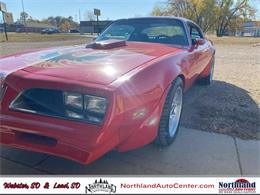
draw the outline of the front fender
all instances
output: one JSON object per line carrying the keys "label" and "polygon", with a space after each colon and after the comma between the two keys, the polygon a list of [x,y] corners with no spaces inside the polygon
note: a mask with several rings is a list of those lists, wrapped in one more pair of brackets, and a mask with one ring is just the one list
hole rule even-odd
{"label": "front fender", "polygon": [[117,147],[119,151],[124,151],[131,150],[149,143],[155,139],[159,125],[161,114],[165,100],[172,82],[174,80],[181,74],[181,69],[176,59],[168,57],[165,59],[152,64],[148,64],[144,67],[140,67],[139,69],[124,76],[126,79],[121,82],[121,84],[113,83],[118,85],[117,92],[117,112],[123,114],[123,121],[121,124],[119,131],[119,135],[121,144]]}
{"label": "front fender", "polygon": [[[163,94],[159,102],[152,113],[142,122],[138,128],[134,128],[129,130],[129,136],[123,141],[121,143],[117,148],[118,152],[123,152],[135,149],[150,143],[156,138],[159,126],[161,115],[163,108],[168,92],[170,88],[170,84]],[[122,134],[123,128],[121,131],[121,136]]]}

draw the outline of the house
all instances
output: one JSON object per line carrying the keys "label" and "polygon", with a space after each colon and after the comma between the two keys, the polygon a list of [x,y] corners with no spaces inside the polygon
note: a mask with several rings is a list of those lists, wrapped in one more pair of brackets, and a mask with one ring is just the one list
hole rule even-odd
{"label": "house", "polygon": [[247,21],[249,22],[244,22],[241,27],[240,29],[236,30],[236,36],[240,36],[255,37],[260,37],[260,21]]}
{"label": "house", "polygon": [[[43,29],[48,28],[49,28],[57,29],[57,27],[49,24],[46,24],[34,22],[29,22],[26,24],[26,28],[24,24],[18,23],[11,24],[7,24],[7,31],[10,32],[27,32],[25,31],[29,32],[40,33]],[[0,28],[3,27],[2,23],[1,25],[0,23]]]}
{"label": "house", "polygon": [[[44,29],[49,28],[58,29],[57,27],[49,24],[40,23],[34,22],[29,22],[31,23],[27,23],[26,26],[26,28],[24,24],[23,24],[19,26],[20,31],[20,32],[27,32],[25,31],[30,32],[39,33]],[[19,30],[17,29],[16,30],[17,33]]]}

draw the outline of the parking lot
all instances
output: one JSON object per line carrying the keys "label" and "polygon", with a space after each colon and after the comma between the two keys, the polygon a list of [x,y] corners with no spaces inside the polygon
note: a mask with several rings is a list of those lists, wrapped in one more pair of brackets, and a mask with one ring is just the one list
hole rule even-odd
{"label": "parking lot", "polygon": [[[196,85],[189,90],[185,96],[184,108],[180,131],[175,142],[169,148],[158,148],[152,144],[137,150],[124,153],[119,153],[112,151],[100,159],[88,166],[78,164],[69,160],[43,154],[1,147],[1,174],[88,174],[92,175],[97,174],[127,174],[158,175],[260,175],[260,131],[259,127],[260,81],[259,77],[260,73],[260,46],[255,45],[259,40],[246,38],[241,40],[241,38],[223,38],[219,39],[215,39],[216,53],[216,60],[214,82],[212,85],[207,87]],[[60,45],[83,44],[92,39],[83,36],[78,38],[70,40],[46,41],[35,42],[29,41],[23,42],[21,41],[1,42],[1,55],[4,55],[27,50],[34,48],[55,46]]]}

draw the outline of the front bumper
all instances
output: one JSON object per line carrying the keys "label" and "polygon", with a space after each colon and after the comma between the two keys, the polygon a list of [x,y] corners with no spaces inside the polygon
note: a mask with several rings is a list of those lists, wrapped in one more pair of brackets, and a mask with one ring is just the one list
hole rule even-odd
{"label": "front bumper", "polygon": [[[107,136],[111,137],[107,140],[103,135],[101,130],[96,129],[90,125],[86,125],[76,126],[69,121],[67,121],[63,124],[43,121],[41,117],[37,116],[32,117],[38,117],[38,120],[32,119],[25,119],[25,116],[10,116],[1,114],[0,139],[0,143],[9,146],[22,149],[45,153],[67,158],[84,164],[88,164],[95,160],[113,148],[118,144],[118,137],[116,133]],[[22,113],[17,114],[28,115]]]}
{"label": "front bumper", "polygon": [[[19,76],[12,74],[8,76],[5,82],[7,86],[7,89],[3,100],[0,107],[0,143],[9,146],[22,149],[56,155],[74,160],[81,163],[86,164],[90,163],[112,149],[119,144],[118,123],[112,122],[115,120],[111,120],[112,114],[112,104],[107,111],[106,122],[102,125],[97,125],[52,117],[10,110],[9,105],[19,93],[21,91],[27,88],[41,87],[44,88],[51,88],[65,90],[82,90],[82,93],[88,93],[100,95],[104,95],[110,99],[113,105],[113,100],[112,93],[107,90],[94,90],[90,87],[82,87],[79,89],[79,84],[73,84],[68,82],[59,80],[55,81],[49,81],[48,78],[37,75],[37,80],[34,75],[30,76],[22,71],[21,70]],[[23,79],[23,74],[28,78]]]}
{"label": "front bumper", "polygon": [[[8,76],[5,81],[8,87],[1,105],[0,124],[0,143],[6,145],[13,147],[60,156],[85,164],[89,164],[109,151],[113,149],[123,152],[137,148],[149,143],[156,137],[160,115],[166,95],[158,101],[161,96],[161,91],[157,88],[153,89],[151,93],[143,93],[139,92],[139,96],[136,96],[136,90],[124,90],[128,87],[123,87],[117,90],[103,86],[88,84],[78,81],[70,81],[59,78],[55,78],[27,73],[21,70],[14,73]],[[10,104],[20,92],[29,88],[36,88],[57,89],[67,91],[75,91],[84,94],[91,94],[107,98],[109,102],[108,109],[102,126],[75,121],[29,113],[21,112],[9,109]]]}
{"label": "front bumper", "polygon": [[[91,162],[90,152],[82,150],[79,149],[63,142],[58,141],[57,143],[55,140],[55,144],[52,144],[48,145],[46,141],[44,146],[40,142],[38,143],[34,140],[29,140],[29,135],[33,135],[32,134],[22,133],[10,128],[5,128],[1,127],[0,140],[1,144],[9,146],[20,149],[45,153],[55,155],[66,158],[76,161],[80,163],[86,163],[86,164]],[[28,139],[26,139],[26,136],[28,136]]]}

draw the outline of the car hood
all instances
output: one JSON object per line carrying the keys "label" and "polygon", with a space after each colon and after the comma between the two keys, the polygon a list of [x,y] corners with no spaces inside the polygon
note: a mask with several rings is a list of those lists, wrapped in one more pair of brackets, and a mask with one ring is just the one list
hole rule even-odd
{"label": "car hood", "polygon": [[180,49],[160,44],[148,43],[127,42],[126,46],[109,49],[97,49],[87,48],[84,46],[78,46],[62,47],[37,51],[29,53],[14,55],[0,60],[0,73],[8,74],[21,69],[30,73],[62,78],[66,79],[75,80],[100,84],[107,85],[109,84],[123,75],[143,64],[169,53],[175,53],[181,50]]}

